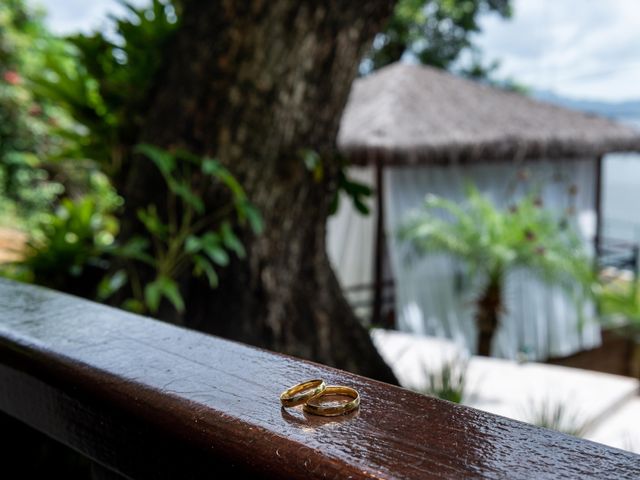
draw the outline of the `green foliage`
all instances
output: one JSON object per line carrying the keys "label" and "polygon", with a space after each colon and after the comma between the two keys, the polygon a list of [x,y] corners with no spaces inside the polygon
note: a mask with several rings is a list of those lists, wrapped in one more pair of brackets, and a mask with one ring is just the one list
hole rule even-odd
{"label": "green foliage", "polygon": [[339,205],[340,195],[344,194],[351,200],[354,207],[361,215],[369,215],[369,208],[365,201],[372,196],[373,191],[368,185],[354,180],[348,177],[346,173],[345,168],[341,168],[338,174],[337,183],[338,181],[338,188],[331,203],[330,210],[330,214],[333,214],[337,212]]}
{"label": "green foliage", "polygon": [[452,359],[444,362],[439,370],[435,371],[426,367],[423,368],[428,383],[422,388],[415,389],[427,395],[456,403],[462,403],[467,394],[467,379],[466,375],[468,367],[468,360],[461,357],[456,357]]}
{"label": "green foliage", "polygon": [[[482,282],[481,293],[476,300],[476,320],[479,331],[492,336],[500,314],[504,311],[502,292],[506,274],[514,269],[525,269],[548,285],[558,285],[575,301],[581,325],[584,321],[584,307],[597,291],[597,279],[578,236],[571,227],[567,218],[559,218],[552,212],[543,208],[538,198],[532,194],[526,195],[516,204],[504,211],[499,209],[475,188],[469,187],[464,205],[434,196],[428,196],[421,210],[411,215],[399,231],[399,237],[413,246],[413,254],[444,254],[460,260],[469,270],[468,277]],[[479,353],[489,355],[489,346],[480,335],[478,346]]]}
{"label": "green foliage", "polygon": [[477,58],[479,54],[477,48],[473,47],[470,34],[480,31],[478,20],[483,13],[494,12],[505,18],[511,16],[510,0],[466,0],[462,1],[446,0],[399,0],[384,32],[379,35],[368,58],[370,68],[376,69],[399,60],[406,53],[422,63],[445,69],[450,68],[462,51],[469,49],[474,53],[475,57],[470,70],[475,75],[485,76],[493,67],[484,67]]}
{"label": "green foliage", "polygon": [[[69,278],[81,278],[91,269],[98,299],[125,298],[124,307],[140,312],[157,312],[164,300],[178,312],[185,310],[179,283],[186,272],[205,277],[212,287],[218,286],[218,271],[230,263],[232,255],[242,258],[247,254],[233,226],[245,226],[258,233],[263,229],[262,218],[232,174],[214,159],[201,158],[184,151],[166,151],[150,145],[139,145],[136,150],[152,162],[159,171],[167,189],[166,203],[147,205],[136,212],[143,230],[125,243],[118,239],[118,223],[114,215],[122,203],[109,182],[118,178],[123,163],[131,160],[167,44],[178,24],[179,2],[153,0],[140,9],[122,1],[128,12],[123,18],[112,18],[115,32],[73,36],[65,40],[52,38],[37,20],[32,28],[26,25],[31,18],[20,0],[0,5],[0,27],[12,26],[11,35],[0,29],[0,69],[5,83],[0,82],[0,171],[0,207],[18,217],[24,215],[16,206],[32,208],[40,214],[30,227],[32,237],[24,259],[3,269],[6,274],[62,289]],[[228,191],[228,202],[214,211],[206,211],[203,198],[210,186],[218,181]],[[110,177],[96,172],[96,165]]]}
{"label": "green foliage", "polygon": [[479,275],[488,278],[502,278],[508,270],[523,268],[528,270],[546,283],[559,285],[584,299],[592,295],[595,280],[590,261],[583,248],[579,238],[566,218],[559,218],[552,212],[542,207],[534,194],[525,195],[517,204],[506,210],[500,210],[474,187],[468,187],[466,202],[462,205],[440,197],[428,196],[421,211],[411,215],[399,232],[400,238],[411,243],[417,251],[428,254],[445,253],[461,260],[469,267],[471,275]]}
{"label": "green foliage", "polygon": [[77,35],[69,38],[63,49],[47,54],[44,67],[38,74],[31,76],[32,89],[39,94],[63,106],[77,124],[56,132],[72,141],[72,148],[65,152],[67,157],[92,159],[100,163],[105,171],[111,175],[117,175],[131,147],[136,143],[153,86],[168,41],[177,26],[176,7],[169,1],[153,0],[149,5],[138,8],[123,2],[129,14],[122,18],[113,18],[115,33],[112,37],[100,32],[89,35]]}
{"label": "green foliage", "polygon": [[602,288],[598,296],[600,310],[606,324],[613,327],[617,327],[618,331],[637,341],[640,341],[640,285],[637,279],[629,283],[619,282],[613,283]]}
{"label": "green foliage", "polygon": [[[178,281],[184,273],[190,271],[196,276],[204,276],[212,289],[218,285],[218,269],[229,265],[232,254],[244,259],[246,252],[232,225],[232,220],[242,226],[248,226],[257,234],[263,229],[261,217],[253,205],[249,202],[243,189],[230,172],[214,159],[199,157],[184,151],[171,152],[148,144],[141,144],[135,150],[148,158],[160,172],[168,188],[166,204],[161,206],[152,204],[138,210],[137,215],[146,232],[146,236],[136,236],[124,245],[114,249],[113,254],[127,260],[125,268],[118,271],[101,283],[101,298],[106,299],[130,282],[132,297],[126,300],[124,306],[139,312],[157,312],[164,297],[180,314],[185,307]],[[230,199],[228,205],[212,212],[206,211],[202,198],[202,191],[213,182],[220,182],[229,193]],[[150,268],[153,273],[152,280],[146,283],[140,273],[142,267]],[[194,179],[200,179],[199,185]]]}
{"label": "green foliage", "polygon": [[[369,215],[369,208],[366,203],[368,198],[372,196],[372,189],[367,185],[352,179],[348,175],[346,171],[348,162],[342,156],[338,155],[335,159],[338,164],[338,168],[336,180],[337,187],[330,203],[329,215],[334,215],[338,210],[341,196],[344,195],[350,199],[354,207],[361,215]],[[313,176],[314,182],[321,182],[324,178],[325,172],[325,168],[322,157],[314,150],[310,149],[300,149],[299,154],[305,167]]]}
{"label": "green foliage", "polygon": [[35,95],[30,89],[26,79],[42,66],[42,51],[57,48],[59,42],[47,34],[43,27],[41,18],[29,11],[21,0],[13,0],[0,5],[0,222],[14,226],[29,226],[38,221],[32,216],[51,209],[64,189],[61,183],[52,180],[52,167],[48,159],[62,148],[64,141],[51,134],[51,125],[60,120],[58,109],[50,102]]}
{"label": "green foliage", "polygon": [[5,267],[5,275],[63,290],[68,278],[77,278],[83,275],[88,267],[106,268],[107,256],[117,234],[118,222],[111,214],[117,205],[105,206],[103,210],[99,210],[95,198],[88,196],[77,200],[63,199],[55,212],[42,217],[37,229],[33,230],[24,259],[11,265]]}
{"label": "green foliage", "polygon": [[[136,212],[145,232],[124,243],[118,241],[118,223],[113,214],[122,203],[102,174],[96,173],[92,189],[96,194],[73,200],[64,198],[55,213],[46,215],[34,230],[24,259],[3,268],[4,275],[64,290],[69,278],[81,278],[88,269],[98,270],[99,283],[94,297],[103,301],[122,291],[131,296],[123,301],[123,307],[141,313],[156,313],[165,299],[179,314],[186,309],[178,282],[186,272],[205,277],[212,289],[218,285],[218,271],[230,263],[232,255],[244,259],[246,252],[232,225],[247,226],[257,234],[263,229],[261,215],[248,200],[242,187],[226,168],[213,159],[201,158],[184,151],[169,152],[151,145],[142,144],[136,150],[147,157],[160,171],[168,189],[165,205],[150,204]],[[215,182],[221,183],[229,193],[229,203],[215,211],[206,211],[202,199],[203,189]],[[200,183],[193,183],[194,178],[200,178]],[[151,272],[150,277],[141,273]]]}
{"label": "green foliage", "polygon": [[38,224],[57,201],[58,197],[65,191],[64,186],[59,182],[52,180],[49,172],[37,156],[28,152],[10,151],[4,153],[0,167],[0,222],[13,227],[37,228]]}

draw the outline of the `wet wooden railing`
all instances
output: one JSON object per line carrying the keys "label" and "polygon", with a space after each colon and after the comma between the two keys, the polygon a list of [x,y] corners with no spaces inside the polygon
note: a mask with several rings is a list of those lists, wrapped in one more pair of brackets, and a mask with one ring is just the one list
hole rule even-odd
{"label": "wet wooden railing", "polygon": [[[640,478],[640,456],[417,394],[331,368],[190,331],[47,290],[0,280],[0,410],[102,465],[116,476],[143,478],[413,478]],[[328,383],[353,386],[361,392],[361,410],[345,417],[328,418],[308,416],[297,410],[282,411],[277,397],[284,388],[305,379],[323,377]]]}

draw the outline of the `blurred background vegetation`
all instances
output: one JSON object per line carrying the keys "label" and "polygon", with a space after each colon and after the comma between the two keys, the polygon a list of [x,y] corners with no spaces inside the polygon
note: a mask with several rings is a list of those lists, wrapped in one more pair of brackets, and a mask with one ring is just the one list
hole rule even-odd
{"label": "blurred background vegetation", "polygon": [[[121,305],[138,312],[155,312],[163,296],[179,312],[182,304],[180,293],[171,277],[187,252],[196,274],[206,274],[212,287],[216,282],[214,265],[225,266],[228,250],[242,255],[242,246],[228,223],[217,218],[218,233],[208,232],[194,219],[187,225],[178,225],[169,218],[166,226],[154,213],[153,204],[139,214],[147,229],[148,238],[136,238],[123,245],[117,243],[123,199],[117,192],[125,162],[132,154],[166,43],[178,24],[178,10],[172,3],[155,0],[142,9],[126,4],[129,15],[114,19],[115,33],[109,36],[103,32],[59,38],[49,33],[44,26],[42,14],[30,11],[22,0],[12,0],[0,5],[0,129],[0,225],[4,236],[21,244],[16,260],[4,266],[3,273],[11,277],[104,301],[127,282],[131,285],[130,298],[123,298]],[[254,230],[260,229],[258,214],[250,206],[240,186],[227,171],[211,160],[198,159],[183,152],[180,164],[170,154],[149,148],[145,151],[157,165],[171,189],[170,200],[183,216],[189,216],[189,209],[199,210],[199,198],[185,178],[185,165],[195,162],[209,178],[215,177],[230,188],[237,217],[251,223]],[[146,286],[137,283],[123,261],[148,263],[155,273]],[[121,262],[124,267],[113,273],[111,266]],[[170,250],[179,236],[180,251]],[[26,238],[16,234],[26,231]]]}

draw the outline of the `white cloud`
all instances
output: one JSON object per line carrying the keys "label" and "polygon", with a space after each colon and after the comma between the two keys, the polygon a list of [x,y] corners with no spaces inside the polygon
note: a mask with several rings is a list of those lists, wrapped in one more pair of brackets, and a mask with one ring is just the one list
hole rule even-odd
{"label": "white cloud", "polygon": [[514,17],[506,22],[491,15],[482,20],[483,32],[476,39],[490,60],[494,58],[501,60],[500,76],[512,78],[534,88],[552,90],[564,96],[609,100],[640,99],[640,2],[636,0],[514,0]]}

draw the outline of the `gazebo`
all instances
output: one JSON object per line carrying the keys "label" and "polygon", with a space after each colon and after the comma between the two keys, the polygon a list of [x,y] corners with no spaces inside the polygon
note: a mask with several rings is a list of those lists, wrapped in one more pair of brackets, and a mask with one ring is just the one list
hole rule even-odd
{"label": "gazebo", "polygon": [[[470,181],[499,204],[506,205],[523,187],[523,177],[539,186],[544,206],[556,209],[571,208],[586,246],[594,252],[600,242],[600,214],[603,156],[611,152],[640,151],[640,132],[607,119],[547,104],[522,95],[458,77],[431,67],[396,63],[355,81],[342,119],[338,139],[338,148],[351,161],[350,176],[375,186],[376,196],[371,215],[361,217],[345,200],[328,225],[328,251],[344,288],[362,316],[380,325],[388,316],[384,305],[392,298],[396,326],[402,330],[452,338],[473,350],[475,334],[471,303],[460,290],[460,271],[454,260],[440,257],[427,258],[416,265],[406,265],[403,246],[397,242],[395,233],[406,212],[420,205],[427,192],[462,201],[466,182]],[[568,354],[600,344],[599,327],[594,323],[582,326],[574,307],[562,292],[541,284],[517,271],[506,283],[507,310],[495,339],[493,354],[514,359],[523,349],[536,359]]]}

